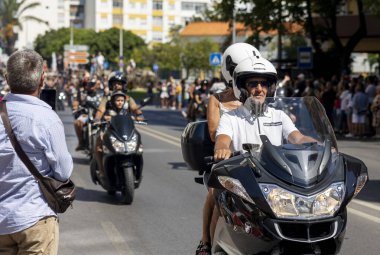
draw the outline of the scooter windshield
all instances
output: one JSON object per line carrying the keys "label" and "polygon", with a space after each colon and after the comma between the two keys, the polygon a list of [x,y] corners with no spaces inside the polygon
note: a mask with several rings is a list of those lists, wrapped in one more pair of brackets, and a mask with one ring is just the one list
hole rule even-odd
{"label": "scooter windshield", "polygon": [[115,131],[116,135],[125,140],[129,140],[127,139],[131,136],[134,129],[134,122],[129,115],[117,115],[112,117],[110,124],[113,130]]}
{"label": "scooter windshield", "polygon": [[299,97],[295,98],[267,98],[264,104],[259,106],[260,111],[257,110],[257,103],[249,109],[250,115],[248,118],[251,125],[248,125],[250,129],[247,133],[247,139],[251,145],[256,143],[255,150],[251,150],[252,154],[258,159],[267,170],[280,177],[291,180],[291,182],[306,185],[313,183],[324,170],[330,167],[335,161],[335,156],[338,151],[336,138],[332,127],[321,103],[314,97]]}

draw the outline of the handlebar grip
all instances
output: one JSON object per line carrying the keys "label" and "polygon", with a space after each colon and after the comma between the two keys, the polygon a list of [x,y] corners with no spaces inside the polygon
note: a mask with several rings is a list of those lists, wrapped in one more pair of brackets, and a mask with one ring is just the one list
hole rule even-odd
{"label": "handlebar grip", "polygon": [[211,165],[215,163],[214,158],[214,156],[206,156],[208,157],[204,157],[204,161],[206,164],[207,165]]}

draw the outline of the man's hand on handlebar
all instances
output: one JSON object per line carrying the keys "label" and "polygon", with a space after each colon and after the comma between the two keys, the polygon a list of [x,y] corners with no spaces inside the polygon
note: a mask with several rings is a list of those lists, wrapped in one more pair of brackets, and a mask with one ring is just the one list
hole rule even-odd
{"label": "man's hand on handlebar", "polygon": [[232,153],[230,149],[222,148],[220,149],[216,149],[214,153],[214,161],[218,161],[223,160],[230,158]]}

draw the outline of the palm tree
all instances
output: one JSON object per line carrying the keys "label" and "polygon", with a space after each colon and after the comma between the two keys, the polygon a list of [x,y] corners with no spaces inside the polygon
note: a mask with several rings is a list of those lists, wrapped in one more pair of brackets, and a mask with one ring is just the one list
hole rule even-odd
{"label": "palm tree", "polygon": [[3,48],[5,53],[9,55],[14,51],[14,46],[17,39],[18,35],[14,30],[15,26],[22,30],[22,22],[31,20],[48,25],[49,23],[37,17],[29,15],[22,15],[25,11],[36,7],[42,5],[37,2],[33,2],[29,3],[28,0],[20,0],[22,1],[14,0],[1,0],[0,3],[0,47]]}

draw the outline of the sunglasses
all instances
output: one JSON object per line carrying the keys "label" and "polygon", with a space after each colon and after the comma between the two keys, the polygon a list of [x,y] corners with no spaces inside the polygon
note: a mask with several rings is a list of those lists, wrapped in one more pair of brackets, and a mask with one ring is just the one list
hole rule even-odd
{"label": "sunglasses", "polygon": [[268,88],[271,84],[271,82],[267,80],[262,80],[264,81],[250,81],[246,83],[246,87],[252,89],[252,88],[256,88],[260,83],[261,87],[265,87]]}

